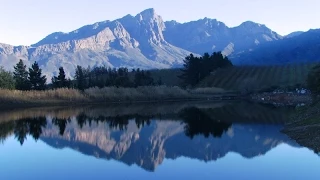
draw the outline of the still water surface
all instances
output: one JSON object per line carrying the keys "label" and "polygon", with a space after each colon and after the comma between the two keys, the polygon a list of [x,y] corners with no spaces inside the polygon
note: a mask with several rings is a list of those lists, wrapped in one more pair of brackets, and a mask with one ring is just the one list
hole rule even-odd
{"label": "still water surface", "polygon": [[160,105],[140,105],[70,108],[51,108],[20,110],[0,113],[0,169],[1,179],[7,180],[24,179],[46,179],[50,180],[75,179],[320,179],[320,157],[310,149],[301,146],[281,132],[292,109],[268,107],[244,103],[228,104],[210,104],[206,103],[190,104],[182,104],[176,103]]}

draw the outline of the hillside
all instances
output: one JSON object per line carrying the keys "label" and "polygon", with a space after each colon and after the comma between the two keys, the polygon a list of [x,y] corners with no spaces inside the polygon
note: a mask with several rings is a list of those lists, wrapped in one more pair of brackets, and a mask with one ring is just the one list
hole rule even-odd
{"label": "hillside", "polygon": [[303,63],[320,62],[320,29],[315,30],[311,30],[302,34],[294,36],[290,38],[286,38],[275,42],[271,42],[265,43],[261,45],[250,51],[247,51],[243,53],[232,56],[231,59],[233,59],[234,64],[241,65],[271,65],[282,64],[299,63]]}

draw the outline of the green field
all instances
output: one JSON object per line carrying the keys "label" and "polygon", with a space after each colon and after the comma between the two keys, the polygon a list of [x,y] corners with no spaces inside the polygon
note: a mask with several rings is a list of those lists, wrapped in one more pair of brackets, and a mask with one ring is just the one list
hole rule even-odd
{"label": "green field", "polygon": [[199,85],[201,87],[217,87],[222,88],[228,90],[235,90],[237,91],[246,88],[253,90],[261,90],[271,88],[280,87],[282,88],[300,86],[305,86],[309,70],[315,65],[313,64],[292,64],[294,65],[271,66],[235,66],[230,68],[217,70],[203,80]]}
{"label": "green field", "polygon": [[[302,86],[306,86],[306,79],[308,75],[309,70],[316,64],[297,64],[285,65],[263,66],[235,66],[230,68],[217,70],[207,77],[201,82],[199,83],[198,87],[215,87],[222,88],[226,90],[242,91],[245,88],[257,91],[278,87],[283,88],[290,87],[294,87],[298,85]],[[160,78],[165,85],[172,86],[177,86],[181,85],[181,81],[178,77],[181,73],[181,69],[166,69],[162,70],[152,70],[151,73],[152,77],[156,80]]]}

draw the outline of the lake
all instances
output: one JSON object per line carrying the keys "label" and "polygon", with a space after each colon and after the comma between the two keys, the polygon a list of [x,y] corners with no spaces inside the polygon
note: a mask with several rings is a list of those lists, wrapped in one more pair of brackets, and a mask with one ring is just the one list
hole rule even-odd
{"label": "lake", "polygon": [[34,179],[58,180],[71,179],[234,179],[320,179],[320,157],[314,150],[301,146],[281,131],[289,120],[289,116],[294,112],[294,108],[278,107],[240,102],[211,103],[207,102],[192,102],[177,103],[153,104],[109,105],[101,106],[39,108],[10,110],[0,112],[0,169],[1,179],[7,180]]}

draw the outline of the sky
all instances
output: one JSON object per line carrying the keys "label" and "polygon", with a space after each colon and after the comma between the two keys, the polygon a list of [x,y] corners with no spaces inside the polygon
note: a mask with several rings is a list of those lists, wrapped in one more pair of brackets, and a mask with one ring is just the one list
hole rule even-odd
{"label": "sky", "polygon": [[263,24],[281,35],[285,35],[295,31],[306,31],[310,29],[320,28],[320,1],[318,0],[169,0],[133,0],[53,0],[0,0],[0,22],[1,26],[0,31],[0,43],[4,43],[14,45],[29,45],[34,44],[53,32],[69,32],[88,24],[106,20],[112,20],[120,18],[128,14],[135,15],[144,10],[150,8],[154,8],[157,14],[161,15],[165,21],[172,20],[176,20],[179,22],[186,22],[201,19],[205,17],[216,19],[223,22],[230,27],[238,26],[243,22],[248,20]]}

